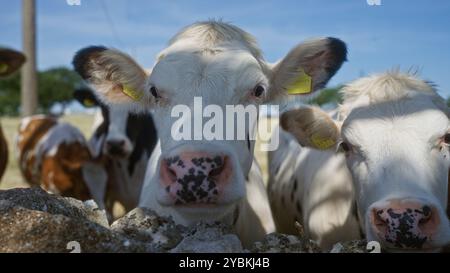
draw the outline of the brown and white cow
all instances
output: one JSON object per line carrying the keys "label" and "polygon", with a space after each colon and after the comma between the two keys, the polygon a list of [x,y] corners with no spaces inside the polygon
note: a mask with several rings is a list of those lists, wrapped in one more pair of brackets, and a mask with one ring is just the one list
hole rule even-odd
{"label": "brown and white cow", "polygon": [[[0,48],[0,78],[8,76],[17,71],[22,65],[25,61],[25,57],[22,53],[9,49],[4,48]],[[8,149],[7,142],[0,124],[0,182],[6,168],[8,161]]]}
{"label": "brown and white cow", "polygon": [[0,47],[0,78],[6,77],[14,73],[15,72],[25,63],[26,59],[25,55],[17,51],[11,49],[5,48]]}
{"label": "brown and white cow", "polygon": [[1,126],[0,124],[0,181],[6,169],[8,161],[8,145]]}
{"label": "brown and white cow", "polygon": [[[238,234],[246,245],[263,237],[266,233],[275,230],[262,178],[253,156],[254,144],[253,135],[255,124],[250,124],[241,131],[248,138],[227,140],[224,136],[227,130],[234,130],[232,125],[217,129],[222,133],[221,137],[206,140],[198,128],[191,129],[190,138],[179,138],[179,116],[174,116],[173,109],[181,109],[196,112],[195,103],[200,97],[205,110],[213,108],[226,112],[227,106],[238,106],[257,105],[270,102],[287,95],[286,89],[297,81],[300,75],[307,74],[311,80],[311,92],[324,86],[339,68],[346,57],[346,45],[333,37],[308,41],[297,46],[275,65],[268,64],[264,59],[255,39],[249,34],[235,26],[221,22],[210,21],[193,24],[183,29],[170,40],[168,47],[161,52],[151,72],[147,73],[129,56],[119,51],[102,47],[89,47],[78,51],[73,61],[76,71],[94,88],[100,99],[107,103],[135,111],[152,109],[159,140],[149,162],[140,201],[140,206],[149,207],[164,215],[170,215],[178,224],[191,225],[202,220],[227,222],[234,225]],[[233,116],[221,124],[236,124]],[[190,117],[182,116],[195,125],[195,113]],[[200,122],[208,118],[200,117]]]}
{"label": "brown and white cow", "polygon": [[100,208],[103,208],[104,193],[96,190],[106,186],[106,173],[102,165],[95,162],[91,154],[90,148],[86,140],[80,131],[76,128],[67,123],[61,122],[56,117],[41,115],[37,115],[22,119],[16,141],[16,150],[18,151],[19,167],[25,180],[32,186],[40,186],[50,192],[64,196],[73,197],[80,200],[94,199],[98,204]]}
{"label": "brown and white cow", "polygon": [[101,113],[100,117],[96,116],[94,131],[89,143],[95,159],[101,159],[107,173],[107,182],[106,189],[97,189],[105,191],[105,204],[107,211],[112,211],[113,205],[116,201],[123,205],[125,210],[129,211],[137,207],[143,183],[148,160],[157,142],[157,135],[151,113],[142,113],[140,114],[130,113],[119,107],[108,106],[97,99],[93,91],[88,88],[81,88],[74,91],[74,98],[86,107],[100,107]]}
{"label": "brown and white cow", "polygon": [[[277,203],[280,209],[283,196],[294,195],[300,210],[283,210],[291,220],[292,226],[294,217],[299,217],[312,235],[319,239],[327,240],[327,245],[353,236],[358,237],[356,221],[359,217],[359,224],[368,241],[378,241],[389,251],[437,251],[450,242],[450,224],[446,212],[448,201],[448,171],[450,164],[450,131],[449,110],[444,101],[437,93],[434,85],[420,79],[415,75],[394,71],[359,79],[347,85],[342,91],[344,102],[338,109],[335,120],[318,108],[303,107],[283,113],[280,120],[282,128],[292,134],[303,147],[296,147],[297,154],[293,158],[297,160],[289,173],[294,176],[289,180],[281,177],[291,163],[283,161],[277,151],[272,157],[271,169],[274,173],[272,178],[270,195],[272,203]],[[305,147],[322,148],[326,151],[313,150]],[[295,177],[304,177],[295,184]],[[334,153],[337,146],[342,152]]]}

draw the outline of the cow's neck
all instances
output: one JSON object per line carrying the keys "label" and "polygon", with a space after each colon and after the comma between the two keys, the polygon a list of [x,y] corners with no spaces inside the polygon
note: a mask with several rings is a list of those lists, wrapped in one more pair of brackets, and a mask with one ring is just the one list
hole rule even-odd
{"label": "cow's neck", "polygon": [[136,160],[133,164],[133,172],[129,173],[130,159],[112,159],[109,163],[108,174],[109,180],[108,187],[110,187],[117,196],[114,196],[127,210],[135,208],[140,195],[147,165],[148,155],[145,151],[141,156],[139,160]]}
{"label": "cow's neck", "polygon": [[136,165],[138,165],[140,161],[144,160],[148,160],[156,144],[157,138],[157,134],[153,119],[150,113],[145,115],[129,118],[128,122],[132,123],[127,127],[127,131],[133,132],[138,131],[137,137],[131,140],[134,144],[134,148],[128,159],[129,163],[128,162],[127,171],[131,177],[135,171]]}

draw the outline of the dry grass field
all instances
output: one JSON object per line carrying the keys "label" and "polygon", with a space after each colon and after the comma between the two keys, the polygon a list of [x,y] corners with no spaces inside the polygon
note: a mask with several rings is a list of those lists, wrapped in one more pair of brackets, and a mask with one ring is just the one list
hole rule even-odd
{"label": "dry grass field", "polygon": [[[7,168],[0,184],[0,189],[9,189],[19,187],[27,187],[27,185],[23,179],[20,172],[14,149],[14,141],[20,120],[20,118],[12,117],[2,117],[0,120],[3,130],[7,139],[9,151],[9,159]],[[61,119],[80,129],[88,139],[90,137],[93,120],[93,115],[81,114],[75,115],[66,115]],[[257,140],[255,151],[255,155],[263,171],[264,181],[267,181],[267,157],[266,152],[262,152],[259,148],[261,143]]]}

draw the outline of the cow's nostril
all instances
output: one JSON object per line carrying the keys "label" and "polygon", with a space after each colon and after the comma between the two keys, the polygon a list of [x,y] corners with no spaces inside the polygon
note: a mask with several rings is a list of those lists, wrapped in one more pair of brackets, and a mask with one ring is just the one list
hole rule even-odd
{"label": "cow's nostril", "polygon": [[423,215],[421,219],[419,220],[419,224],[422,225],[426,224],[431,220],[432,216],[432,212],[430,207],[428,206],[424,206],[422,209]]}
{"label": "cow's nostril", "polygon": [[125,141],[123,140],[111,140],[106,142],[106,153],[112,156],[120,156],[118,157],[126,156],[127,153],[125,145],[126,145]]}
{"label": "cow's nostril", "polygon": [[177,177],[176,172],[170,168],[168,168],[168,172],[169,176],[172,181],[176,181]]}
{"label": "cow's nostril", "polygon": [[373,208],[371,214],[371,225],[374,230],[379,237],[380,235],[380,238],[384,238],[385,234],[387,234],[389,230],[389,220],[386,216],[387,211],[383,209],[381,209]]}
{"label": "cow's nostril", "polygon": [[108,141],[107,144],[110,148],[119,148],[124,146],[125,145],[125,141],[123,140],[118,140],[116,141]]}
{"label": "cow's nostril", "polygon": [[384,218],[383,217],[382,215],[384,211],[382,210],[374,210],[373,213],[373,221],[376,226],[381,228],[382,227],[386,227],[388,224],[388,220]]}
{"label": "cow's nostril", "polygon": [[431,215],[431,207],[430,207],[426,205],[424,207],[423,205],[422,212],[423,210],[423,215],[426,217],[430,217]]}
{"label": "cow's nostril", "polygon": [[[165,160],[161,163],[161,167],[165,174],[167,182],[171,182],[172,183],[176,181],[177,180],[177,176],[176,169],[173,168],[172,164],[170,160]],[[176,168],[176,166],[174,167]]]}
{"label": "cow's nostril", "polygon": [[220,166],[210,171],[208,175],[210,177],[214,177],[220,175],[223,170],[223,166],[224,165]]}
{"label": "cow's nostril", "polygon": [[217,167],[211,170],[208,174],[209,177],[216,177],[220,175],[223,171],[227,162],[226,163],[227,158],[225,157],[224,159],[220,158],[220,160],[215,160]]}

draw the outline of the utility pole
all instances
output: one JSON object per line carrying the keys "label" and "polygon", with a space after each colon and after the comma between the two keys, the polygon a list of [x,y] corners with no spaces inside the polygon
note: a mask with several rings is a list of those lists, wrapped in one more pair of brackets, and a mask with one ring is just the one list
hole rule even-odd
{"label": "utility pole", "polygon": [[21,112],[22,116],[28,116],[36,113],[38,103],[37,88],[36,56],[36,5],[35,0],[22,0],[22,9],[23,47],[23,51],[27,59],[22,68],[21,81]]}

